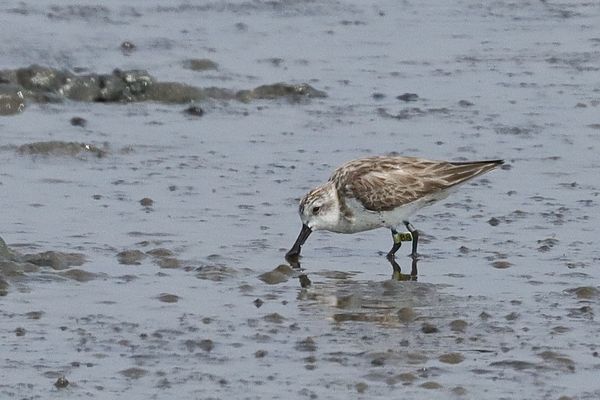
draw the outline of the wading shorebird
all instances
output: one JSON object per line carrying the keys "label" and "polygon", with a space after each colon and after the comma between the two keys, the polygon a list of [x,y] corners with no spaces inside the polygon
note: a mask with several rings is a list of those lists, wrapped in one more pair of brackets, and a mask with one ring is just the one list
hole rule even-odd
{"label": "wading shorebird", "polygon": [[[496,160],[463,162],[437,161],[411,157],[389,156],[374,156],[349,161],[336,169],[328,181],[307,193],[300,201],[299,212],[302,223],[301,232],[292,247],[286,254],[286,259],[297,259],[301,252],[301,248],[313,230],[325,230],[341,233],[354,233],[384,227],[392,231],[393,245],[387,256],[390,261],[394,259],[395,253],[401,246],[402,241],[412,241],[412,250],[411,255],[416,261],[419,233],[409,221],[409,217],[422,208],[445,198],[460,185],[503,164],[504,160]],[[403,225],[409,232],[397,232]]]}

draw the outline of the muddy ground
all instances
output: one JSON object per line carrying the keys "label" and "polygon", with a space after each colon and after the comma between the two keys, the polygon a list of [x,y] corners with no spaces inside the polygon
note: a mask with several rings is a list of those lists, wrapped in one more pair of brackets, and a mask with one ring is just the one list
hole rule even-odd
{"label": "muddy ground", "polygon": [[[505,2],[315,1],[144,2],[127,4],[115,1],[78,5],[57,1],[27,1],[0,5],[0,206],[0,397],[9,399],[81,398],[214,398],[597,399],[599,395],[599,265],[600,35],[600,9],[593,3],[546,1]],[[303,250],[302,271],[290,268],[283,256],[300,230],[296,201],[311,187],[327,179],[333,167],[354,157],[392,152],[448,160],[503,158],[508,163],[415,217],[412,223],[423,232],[417,280],[398,280],[384,256],[391,246],[390,232],[379,230],[353,235],[313,233]],[[406,279],[412,268],[406,245],[397,254]]]}

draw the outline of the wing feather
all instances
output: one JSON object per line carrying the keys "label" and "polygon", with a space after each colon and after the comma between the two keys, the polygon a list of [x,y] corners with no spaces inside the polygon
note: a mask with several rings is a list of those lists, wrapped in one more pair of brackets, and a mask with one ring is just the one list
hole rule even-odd
{"label": "wing feather", "polygon": [[409,157],[373,157],[351,161],[337,169],[332,176],[330,180],[336,183],[337,189],[347,197],[352,197],[358,200],[368,209],[374,211],[388,211],[400,206],[408,204],[425,197],[434,196],[445,190],[491,170],[501,164],[499,160],[479,162],[461,163],[454,163],[442,161],[433,161]]}

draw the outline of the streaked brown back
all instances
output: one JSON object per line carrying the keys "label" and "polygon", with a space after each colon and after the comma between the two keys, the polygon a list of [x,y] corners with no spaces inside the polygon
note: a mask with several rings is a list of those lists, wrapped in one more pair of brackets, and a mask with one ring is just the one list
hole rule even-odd
{"label": "streaked brown back", "polygon": [[502,164],[503,160],[497,160],[470,162],[457,162],[435,161],[409,157],[371,157],[351,161],[336,169],[329,180],[335,183],[338,191],[345,196],[355,198],[361,202],[367,209],[375,211],[388,211],[398,207],[457,185],[493,169]]}

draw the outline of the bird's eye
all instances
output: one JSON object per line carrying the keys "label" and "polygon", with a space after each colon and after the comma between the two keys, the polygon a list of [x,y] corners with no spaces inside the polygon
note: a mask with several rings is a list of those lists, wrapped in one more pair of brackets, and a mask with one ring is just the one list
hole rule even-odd
{"label": "bird's eye", "polygon": [[321,207],[317,206],[316,206],[312,208],[312,214],[314,215],[318,214],[318,211],[319,213]]}

